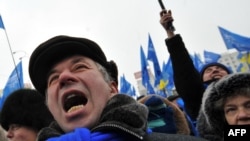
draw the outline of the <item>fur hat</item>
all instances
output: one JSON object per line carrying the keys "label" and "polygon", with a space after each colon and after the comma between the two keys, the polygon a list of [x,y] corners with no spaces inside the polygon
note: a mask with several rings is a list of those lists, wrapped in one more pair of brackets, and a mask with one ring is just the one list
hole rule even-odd
{"label": "fur hat", "polygon": [[19,89],[10,94],[7,98],[3,105],[3,106],[0,117],[0,122],[2,126],[5,130],[9,130],[9,125],[13,124],[17,124],[29,127],[38,131],[42,128],[47,126],[53,121],[53,117],[47,108],[47,107],[44,102],[45,100],[43,96],[37,91],[32,89]]}
{"label": "fur hat", "polygon": [[88,57],[97,62],[106,68],[109,74],[113,77],[114,81],[118,84],[118,70],[116,65],[114,61],[107,61],[106,57],[104,53],[100,47],[95,42],[85,38],[72,37],[68,36],[60,35],[52,38],[39,45],[33,52],[30,58],[29,67],[29,74],[32,82],[34,86],[40,93],[44,94],[46,89],[48,73],[53,66],[60,61],[61,61],[66,58],[75,55],[82,55]]}
{"label": "fur hat", "polygon": [[[214,138],[210,140],[214,140],[218,137],[223,138],[223,134],[219,133],[223,133],[224,127],[227,123],[225,122],[225,118],[223,110],[223,100],[228,97],[239,94],[238,91],[243,88],[250,88],[250,73],[248,72],[242,72],[240,73],[236,73],[230,74],[220,79],[216,82],[211,83],[207,88],[203,96],[201,108],[197,121],[197,126],[199,134],[204,137],[205,136],[209,136],[214,137]],[[249,96],[250,98],[250,93]]]}
{"label": "fur hat", "polygon": [[210,62],[212,63],[208,63],[203,66],[200,71],[201,78],[203,78],[204,73],[207,68],[213,66],[218,66],[225,70],[229,75],[231,72],[231,70],[226,66],[220,63],[216,62]]}

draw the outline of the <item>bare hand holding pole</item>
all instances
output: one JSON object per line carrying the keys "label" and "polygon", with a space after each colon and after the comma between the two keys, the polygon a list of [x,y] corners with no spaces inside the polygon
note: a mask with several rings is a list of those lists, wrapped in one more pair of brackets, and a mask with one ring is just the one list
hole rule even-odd
{"label": "bare hand holding pole", "polygon": [[[159,3],[162,10],[163,10],[160,15],[163,16],[165,14],[171,14],[171,13],[170,9],[169,11],[166,10],[164,5],[162,1],[163,0],[158,0]],[[168,21],[166,27],[164,25],[163,25],[166,30],[171,30],[172,32],[175,31],[175,28],[172,23],[173,22],[173,18],[172,20]],[[161,24],[163,24],[163,20],[162,22],[161,20]]]}

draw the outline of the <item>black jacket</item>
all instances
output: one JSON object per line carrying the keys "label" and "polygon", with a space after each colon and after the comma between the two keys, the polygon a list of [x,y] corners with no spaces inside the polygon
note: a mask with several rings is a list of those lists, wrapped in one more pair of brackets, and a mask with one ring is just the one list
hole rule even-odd
{"label": "black jacket", "polygon": [[180,35],[178,34],[170,39],[166,39],[165,41],[172,63],[174,79],[174,81],[177,93],[180,95],[183,100],[185,104],[185,109],[188,114],[191,118],[192,120],[196,120],[196,119],[198,115],[202,99],[203,92],[205,91],[205,88],[202,81],[200,74],[196,69],[191,58],[189,53],[185,47],[185,45]]}
{"label": "black jacket", "polygon": [[[157,133],[147,133],[147,119],[148,111],[146,106],[138,102],[131,97],[127,95],[123,94],[118,94],[110,99],[107,104],[102,114],[99,124],[91,130],[91,132],[102,131],[111,131],[123,135],[122,137],[127,140],[134,141],[168,141],[205,141],[204,139],[198,138],[192,136],[186,135],[171,134]],[[51,137],[56,137],[65,134],[55,122],[49,127],[44,128],[39,132],[37,141],[43,141]]]}

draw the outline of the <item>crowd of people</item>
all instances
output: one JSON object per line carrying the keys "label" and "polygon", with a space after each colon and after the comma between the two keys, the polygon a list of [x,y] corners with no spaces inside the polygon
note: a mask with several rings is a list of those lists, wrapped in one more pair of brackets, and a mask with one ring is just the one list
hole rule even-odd
{"label": "crowd of people", "polygon": [[120,141],[195,141],[224,141],[224,125],[246,125],[250,124],[250,73],[232,73],[225,65],[215,62],[204,65],[200,72],[196,69],[181,37],[180,34],[175,34],[173,28],[170,27],[174,19],[170,10],[162,10],[160,13],[160,23],[166,32],[167,36],[165,40],[166,46],[171,59],[173,68],[175,85],[178,95],[166,98],[153,94],[143,96],[137,99],[125,94],[119,94],[118,87],[118,67],[114,60],[108,60],[101,48],[96,42],[87,38],[64,35],[60,35],[50,38],[39,45],[32,53],[29,63],[29,75],[35,89],[29,89],[23,88],[12,93],[6,100],[0,115],[0,123],[3,128],[0,135],[6,135],[3,140],[18,141]]}

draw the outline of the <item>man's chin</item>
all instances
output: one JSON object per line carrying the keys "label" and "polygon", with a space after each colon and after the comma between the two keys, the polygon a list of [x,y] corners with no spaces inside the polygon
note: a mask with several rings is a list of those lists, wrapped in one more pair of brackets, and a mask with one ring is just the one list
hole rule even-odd
{"label": "man's chin", "polygon": [[215,76],[211,79],[216,79],[217,80],[222,78],[222,76]]}
{"label": "man's chin", "polygon": [[213,79],[206,81],[202,82],[207,85],[208,85],[215,81],[219,80],[221,78],[213,78]]}

